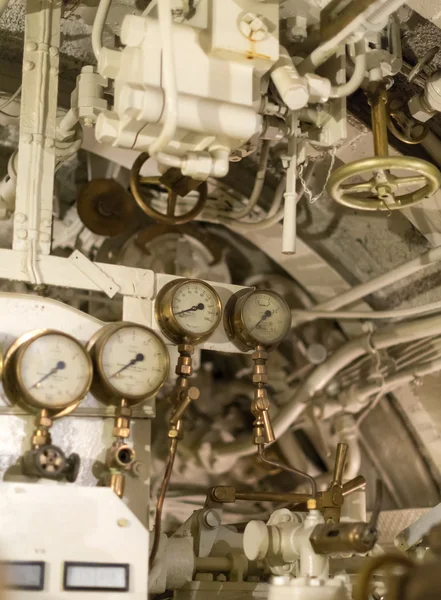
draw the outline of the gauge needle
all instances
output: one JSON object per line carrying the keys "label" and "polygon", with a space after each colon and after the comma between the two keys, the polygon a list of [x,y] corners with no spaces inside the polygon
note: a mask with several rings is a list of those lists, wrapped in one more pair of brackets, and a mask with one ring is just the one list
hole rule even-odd
{"label": "gauge needle", "polygon": [[206,306],[202,303],[197,304],[199,305],[195,305],[185,310],[175,313],[175,317],[176,316],[189,312],[194,312],[198,310],[203,310],[205,307]]}
{"label": "gauge needle", "polygon": [[257,327],[265,320],[270,317],[271,317],[272,313],[270,310],[266,310],[262,317],[254,326],[250,331],[252,331]]}
{"label": "gauge needle", "polygon": [[57,372],[57,371],[65,369],[66,365],[67,364],[63,361],[58,361],[57,365],[50,371],[35,383],[31,388],[31,389],[38,386],[45,380]]}
{"label": "gauge needle", "polygon": [[143,362],[145,357],[143,353],[138,353],[135,358],[131,359],[129,362],[116,372],[112,375],[109,377],[111,378],[115,377],[128,368],[134,365],[138,362]]}

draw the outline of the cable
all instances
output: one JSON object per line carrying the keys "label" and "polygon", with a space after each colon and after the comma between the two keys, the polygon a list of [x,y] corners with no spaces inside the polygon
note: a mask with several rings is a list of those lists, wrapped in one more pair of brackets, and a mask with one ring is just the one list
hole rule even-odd
{"label": "cable", "polygon": [[[0,111],[1,111],[15,100],[21,92],[22,88],[21,84],[17,89],[6,101],[1,104],[0,105]],[[6,115],[9,116],[15,116],[13,115]]]}
{"label": "cable", "polygon": [[261,196],[262,191],[264,184],[268,164],[271,141],[269,140],[264,140],[261,147],[261,151],[258,169],[255,179],[254,186],[247,204],[241,209],[233,211],[233,212],[219,211],[218,216],[230,220],[230,219],[239,220],[247,216],[253,210]]}
{"label": "cable", "polygon": [[283,219],[284,215],[284,208],[278,208],[281,206],[286,183],[286,178],[282,177],[275,192],[273,200],[272,206],[266,217],[262,220],[254,222],[235,222],[229,221],[225,222],[223,218],[219,219],[220,222],[240,231],[241,230],[262,230],[271,227]]}
{"label": "cable", "polygon": [[103,47],[102,38],[103,31],[110,7],[111,3],[111,0],[100,0],[97,11],[95,17],[92,29],[92,45],[93,51],[98,63],[101,51]]}
{"label": "cable", "polygon": [[368,320],[383,319],[399,319],[418,316],[441,310],[441,300],[424,305],[402,309],[396,309],[385,311],[325,311],[318,311],[302,309],[296,309],[292,310],[292,314],[294,321],[294,327],[303,322],[296,317],[300,316],[308,316],[312,317],[304,320],[309,321],[317,319],[364,319]]}
{"label": "cable", "polygon": [[178,442],[177,437],[170,440],[170,447],[167,465],[161,487],[160,493],[158,497],[156,514],[155,519],[154,539],[149,559],[149,565],[151,570],[156,558],[159,547],[161,531],[162,513],[164,502],[171,476],[176,455]]}

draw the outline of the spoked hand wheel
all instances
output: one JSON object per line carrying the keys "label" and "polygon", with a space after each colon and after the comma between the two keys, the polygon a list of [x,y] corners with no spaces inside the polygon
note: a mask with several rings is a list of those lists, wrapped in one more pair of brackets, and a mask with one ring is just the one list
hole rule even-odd
{"label": "spoked hand wheel", "polygon": [[428,123],[422,123],[407,115],[406,112],[407,99],[395,94],[389,96],[387,111],[387,126],[389,130],[396,138],[405,143],[412,145],[420,144],[427,136],[430,130]]}
{"label": "spoked hand wheel", "polygon": [[[435,166],[428,162],[420,159],[401,156],[374,157],[350,163],[339,168],[330,177],[327,188],[330,196],[342,205],[352,208],[370,211],[389,211],[402,209],[413,205],[433,195],[441,187],[441,174]],[[366,181],[349,183],[349,180],[367,173],[373,173],[373,177]],[[413,176],[399,177],[392,174],[391,169],[413,172]],[[419,186],[413,191],[405,191],[415,186]]]}
{"label": "spoked hand wheel", "polygon": [[[384,84],[380,82],[368,95],[371,106],[372,126],[375,152],[376,156],[347,164],[337,169],[328,180],[327,191],[334,200],[347,207],[370,211],[386,211],[399,210],[413,205],[433,195],[441,187],[441,174],[437,167],[427,161],[417,158],[402,156],[388,156],[387,119],[387,92]],[[350,184],[350,180],[371,172],[373,176],[367,181],[354,181]],[[413,172],[412,176],[393,175],[390,170]]]}
{"label": "spoked hand wheel", "polygon": [[[179,195],[177,191],[164,180],[164,176],[152,177],[144,177],[140,176],[140,171],[143,165],[149,158],[149,153],[141,153],[135,161],[131,170],[130,187],[133,195],[137,203],[146,214],[157,222],[169,225],[180,225],[191,221],[200,214],[206,204],[208,192],[207,182],[197,183],[199,196],[194,207],[184,214],[176,215],[177,202]],[[156,185],[165,187],[168,191],[167,210],[166,214],[160,212],[151,205],[152,200],[143,195],[141,187],[142,184]],[[192,185],[188,191],[196,189],[196,185]]]}

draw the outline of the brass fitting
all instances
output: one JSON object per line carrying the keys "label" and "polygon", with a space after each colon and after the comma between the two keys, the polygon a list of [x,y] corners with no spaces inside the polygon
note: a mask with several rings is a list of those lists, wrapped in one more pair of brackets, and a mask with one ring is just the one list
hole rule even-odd
{"label": "brass fitting", "polygon": [[117,469],[126,471],[130,470],[136,459],[136,454],[134,449],[127,444],[123,443],[115,442],[107,452],[106,461],[106,466],[111,469]]}
{"label": "brass fitting", "polygon": [[37,428],[34,433],[31,439],[32,448],[37,448],[46,445],[51,444],[51,437],[50,433],[47,428]]}
{"label": "brass fitting", "polygon": [[113,437],[124,438],[128,438],[130,435],[130,421],[127,419],[119,418],[115,420],[115,425],[112,432]]}
{"label": "brass fitting", "polygon": [[122,405],[116,407],[115,412],[115,417],[125,417],[128,419],[132,418],[131,417],[132,412],[130,407]]}
{"label": "brass fitting", "polygon": [[108,485],[116,494],[120,498],[124,497],[125,483],[125,475],[117,470],[112,470],[108,477]]}
{"label": "brass fitting", "polygon": [[307,510],[309,511],[318,509],[317,508],[317,503],[316,499],[312,498],[307,500]]}

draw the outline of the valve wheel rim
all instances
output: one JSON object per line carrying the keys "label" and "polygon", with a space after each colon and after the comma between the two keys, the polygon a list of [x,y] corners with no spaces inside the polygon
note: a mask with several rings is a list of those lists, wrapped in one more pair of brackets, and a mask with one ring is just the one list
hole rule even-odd
{"label": "valve wheel rim", "polygon": [[[412,206],[433,195],[441,186],[441,173],[434,165],[421,159],[401,156],[391,156],[389,157],[374,157],[350,163],[339,168],[331,175],[327,187],[328,194],[338,203],[350,208],[369,211],[386,211],[399,210]],[[363,193],[370,192],[374,194],[379,185],[390,188],[391,192],[396,188],[419,184],[423,184],[419,189],[397,196],[394,202],[390,192],[382,197],[378,193],[364,198],[349,191]],[[385,178],[384,183],[379,183],[375,176],[369,180],[344,186],[348,179],[370,172],[375,173],[380,172]],[[386,172],[392,169],[397,169],[405,171],[411,171],[418,174],[412,177],[398,177]]]}
{"label": "valve wheel rim", "polygon": [[181,225],[189,222],[195,219],[203,209],[206,203],[208,194],[208,187],[205,181],[199,186],[198,191],[199,195],[195,206],[187,212],[181,215],[175,215],[178,196],[173,190],[169,189],[169,193],[167,203],[167,214],[164,214],[155,209],[145,201],[140,188],[140,184],[155,184],[165,186],[158,177],[140,177],[140,171],[143,165],[150,157],[148,153],[141,153],[135,161],[132,167],[130,177],[130,185],[131,191],[139,207],[151,218],[160,223],[171,225]]}

